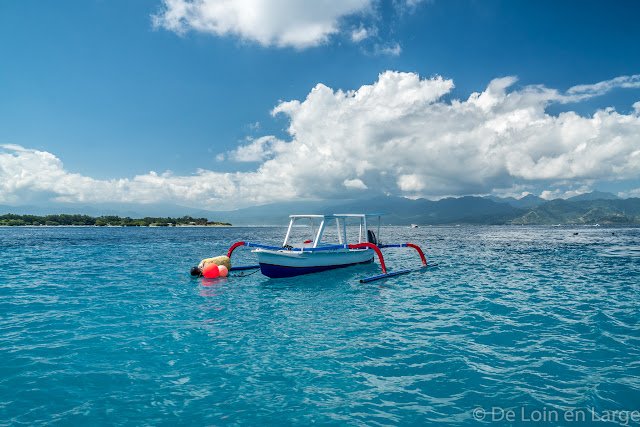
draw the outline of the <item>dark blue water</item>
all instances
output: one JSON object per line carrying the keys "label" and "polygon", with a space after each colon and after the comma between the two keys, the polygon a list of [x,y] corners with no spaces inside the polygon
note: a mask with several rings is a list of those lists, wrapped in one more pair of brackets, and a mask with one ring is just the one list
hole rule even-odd
{"label": "dark blue water", "polygon": [[[388,227],[381,234],[386,243],[411,241],[422,246],[429,260],[441,263],[438,268],[362,285],[358,279],[380,273],[377,263],[287,279],[269,279],[259,274],[210,280],[189,278],[188,270],[202,258],[224,254],[232,242],[245,240],[281,244],[284,228],[0,228],[0,424],[5,425],[229,425],[420,425],[441,420],[450,424],[576,425],[571,416],[595,425],[637,425],[633,411],[640,411],[640,233],[638,229],[535,227],[435,227],[415,229]],[[406,249],[388,249],[386,261],[390,270],[420,265],[416,252]],[[233,253],[233,265],[254,263],[249,250],[242,248]]]}

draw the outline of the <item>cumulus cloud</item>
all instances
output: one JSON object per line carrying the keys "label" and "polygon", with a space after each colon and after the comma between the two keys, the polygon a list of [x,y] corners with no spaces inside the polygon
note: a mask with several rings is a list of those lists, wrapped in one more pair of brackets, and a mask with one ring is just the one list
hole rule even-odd
{"label": "cumulus cloud", "polygon": [[272,136],[266,136],[254,140],[250,139],[250,144],[240,146],[235,150],[229,153],[232,160],[243,162],[259,162],[264,160],[273,154],[269,147],[274,144],[282,143]]}
{"label": "cumulus cloud", "polygon": [[398,178],[397,183],[400,190],[406,193],[418,193],[425,188],[425,178],[418,174],[410,174],[408,175],[400,175]]}
{"label": "cumulus cloud", "polygon": [[[474,93],[467,100],[446,102],[439,99],[453,88],[453,81],[440,78],[420,79],[416,74],[387,72],[382,74],[376,83],[351,92],[334,91],[322,85],[315,86],[304,102],[293,101],[280,104],[273,112],[287,114],[291,122],[289,130],[293,139],[289,147],[304,148],[322,158],[330,154],[324,164],[334,166],[335,173],[343,175],[352,159],[357,159],[356,173],[368,187],[396,193],[434,197],[443,194],[469,194],[507,187],[523,182],[538,182],[559,180],[622,179],[637,176],[640,170],[637,136],[640,132],[640,121],[637,114],[623,115],[610,109],[597,111],[592,117],[584,117],[570,111],[553,117],[544,111],[551,102],[565,102],[568,95],[540,86],[531,86],[509,91],[516,79],[512,77],[496,79],[481,93]],[[273,160],[283,159],[288,153],[283,153]]]}
{"label": "cumulus cloud", "polygon": [[376,30],[369,30],[361,26],[360,28],[356,29],[351,32],[351,38],[353,42],[358,43],[374,34]]}
{"label": "cumulus cloud", "polygon": [[[282,102],[272,110],[272,115],[283,115],[289,122],[287,141],[268,135],[247,141],[226,155],[232,160],[259,162],[254,171],[231,173],[200,170],[189,176],[152,172],[129,179],[97,180],[65,170],[60,160],[50,153],[5,144],[0,152],[0,202],[15,203],[26,194],[47,194],[64,201],[120,201],[167,202],[217,209],[304,198],[348,197],[356,190],[372,193],[434,198],[450,195],[495,193],[497,189],[526,190],[535,186],[548,188],[543,197],[565,196],[601,180],[634,180],[640,176],[640,117],[638,108],[626,115],[609,108],[584,116],[571,111],[555,115],[546,113],[546,107],[578,95],[584,99],[599,94],[602,90],[577,89],[564,93],[541,86],[528,86],[512,90],[516,78],[504,77],[491,81],[486,89],[463,100],[447,99],[454,86],[453,80],[440,77],[422,78],[416,74],[386,71],[375,82],[350,91],[336,90],[318,83],[304,99]],[[614,79],[599,87],[619,87],[633,81],[633,76]]]}
{"label": "cumulus cloud", "polygon": [[547,190],[542,191],[540,197],[546,200],[551,200],[560,198],[565,199],[588,193],[589,193],[593,190],[587,185],[583,185],[576,189],[571,189],[565,190],[561,189]]}
{"label": "cumulus cloud", "polygon": [[346,188],[350,189],[354,189],[365,190],[369,188],[364,184],[362,180],[355,178],[357,179],[345,179],[343,183]]}
{"label": "cumulus cloud", "polygon": [[626,76],[622,76],[609,80],[592,84],[574,86],[567,91],[567,95],[576,97],[595,96],[604,94],[612,89],[617,87],[626,88],[640,88],[640,74],[638,75]]}
{"label": "cumulus cloud", "polygon": [[640,198],[640,188],[635,188],[637,189],[632,189],[627,191],[623,191],[618,193],[617,196],[623,198],[633,197]]}
{"label": "cumulus cloud", "polygon": [[371,12],[373,0],[328,0],[308,2],[302,2],[298,0],[163,0],[163,9],[153,17],[154,25],[181,34],[191,30],[222,36],[232,35],[267,46],[306,48],[327,42],[330,36],[339,32],[342,19],[351,15]]}
{"label": "cumulus cloud", "polygon": [[170,172],[159,174],[153,171],[127,179],[98,180],[67,171],[60,160],[51,153],[22,147],[14,144],[0,145],[0,203],[16,205],[31,201],[44,201],[51,200],[56,202],[83,203],[123,202],[128,203],[174,203],[189,206],[223,209],[271,202],[274,193],[282,199],[290,199],[296,196],[292,187],[285,182],[280,182],[256,172],[244,173],[222,173],[206,170],[198,169],[195,174],[188,176],[177,176]]}
{"label": "cumulus cloud", "polygon": [[376,44],[373,51],[374,55],[384,55],[399,56],[402,51],[401,47],[398,43],[394,42],[389,44],[379,45],[381,44]]}

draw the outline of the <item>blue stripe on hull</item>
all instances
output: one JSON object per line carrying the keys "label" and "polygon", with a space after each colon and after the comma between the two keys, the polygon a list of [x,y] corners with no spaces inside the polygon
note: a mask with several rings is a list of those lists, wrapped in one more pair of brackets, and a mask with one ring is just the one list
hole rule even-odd
{"label": "blue stripe on hull", "polygon": [[271,278],[279,278],[290,277],[319,272],[361,264],[374,262],[372,257],[370,260],[359,263],[354,263],[337,265],[304,267],[293,267],[260,263],[261,274]]}

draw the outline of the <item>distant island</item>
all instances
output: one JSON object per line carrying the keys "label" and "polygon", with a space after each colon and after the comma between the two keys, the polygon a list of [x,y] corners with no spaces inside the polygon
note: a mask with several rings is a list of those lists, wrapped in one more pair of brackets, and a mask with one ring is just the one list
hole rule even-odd
{"label": "distant island", "polygon": [[178,218],[147,217],[138,219],[128,217],[122,218],[118,216],[108,216],[92,217],[87,215],[73,214],[45,215],[47,216],[7,214],[0,216],[0,226],[111,226],[133,226],[156,227],[181,226],[231,226],[232,224],[224,222],[218,222],[210,221],[205,218],[193,218],[189,216]]}

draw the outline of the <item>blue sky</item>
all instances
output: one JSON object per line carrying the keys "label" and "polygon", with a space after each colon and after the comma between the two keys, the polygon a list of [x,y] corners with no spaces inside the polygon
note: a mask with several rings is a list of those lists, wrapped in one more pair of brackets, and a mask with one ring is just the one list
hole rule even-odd
{"label": "blue sky", "polygon": [[[529,192],[547,197],[564,197],[594,189],[612,191],[624,196],[640,196],[640,31],[637,24],[640,3],[627,1],[545,2],[415,0],[242,1],[225,6],[223,1],[151,0],[26,1],[6,0],[0,6],[0,146],[0,204],[122,202],[168,203],[212,209],[233,208],[281,200],[364,197],[379,194],[435,198],[473,194],[521,195]],[[473,92],[486,101],[471,102]]]}

